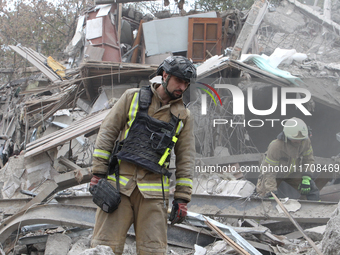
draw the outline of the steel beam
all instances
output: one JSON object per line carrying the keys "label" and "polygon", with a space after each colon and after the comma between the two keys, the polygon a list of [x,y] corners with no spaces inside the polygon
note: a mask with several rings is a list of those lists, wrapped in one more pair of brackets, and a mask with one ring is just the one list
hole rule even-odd
{"label": "steel beam", "polygon": [[[275,200],[271,199],[249,198],[228,197],[222,196],[198,195],[192,195],[192,199],[188,206],[188,210],[197,213],[210,216],[225,217],[235,218],[268,220],[285,221],[289,222],[289,219],[284,215],[279,213],[276,207],[277,204]],[[338,203],[330,202],[320,202],[314,201],[300,200],[298,201],[301,205],[301,208],[295,212],[291,212],[292,217],[298,222],[302,222],[327,223],[335,209],[337,208]],[[173,197],[171,196],[169,205]]]}
{"label": "steel beam", "polygon": [[[251,219],[267,220],[284,221],[289,222],[289,219],[282,214],[280,214],[276,208],[276,202],[271,199],[260,199],[252,198],[248,199],[235,197],[216,196],[206,195],[201,195],[193,194],[191,202],[188,205],[188,210],[193,212],[211,216]],[[302,200],[298,200],[302,207],[296,212],[291,212],[291,214],[297,222],[309,222],[326,224],[334,210],[337,208],[338,203],[334,202],[321,202]],[[57,197],[56,199],[60,204],[69,205],[75,205],[96,208],[96,206],[92,201],[92,196],[79,196],[75,197]],[[21,208],[24,201],[30,201],[21,199],[11,200],[2,199],[0,202],[0,206],[7,216],[17,212]],[[170,195],[170,205],[173,199],[173,195]],[[18,208],[15,206],[19,204]]]}
{"label": "steel beam", "polygon": [[37,206],[25,211],[22,211],[4,220],[0,227],[0,243],[4,243],[11,233],[23,226],[28,225],[45,223],[59,225],[68,225],[80,227],[94,227],[95,218],[95,214],[96,208],[79,206],[71,205],[49,204],[50,205]]}

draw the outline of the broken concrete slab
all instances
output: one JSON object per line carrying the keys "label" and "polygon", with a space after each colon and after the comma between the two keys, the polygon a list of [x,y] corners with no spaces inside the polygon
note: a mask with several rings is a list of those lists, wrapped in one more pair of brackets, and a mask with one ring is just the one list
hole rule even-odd
{"label": "broken concrete slab", "polygon": [[70,237],[64,234],[52,234],[54,235],[49,235],[47,240],[45,252],[44,254],[47,255],[67,255],[71,246],[72,240]]}
{"label": "broken concrete slab", "polygon": [[323,239],[322,240],[322,252],[326,255],[336,254],[340,254],[340,249],[339,251],[340,243],[340,204],[339,202],[338,206],[331,217],[327,224]]}
{"label": "broken concrete slab", "polygon": [[90,248],[90,242],[91,242],[90,238],[86,237],[81,237],[80,239],[75,242],[70,250],[67,255],[78,255],[85,251],[86,250]]}
{"label": "broken concrete slab", "polygon": [[314,241],[320,241],[322,240],[326,229],[326,225],[321,226],[315,227],[313,228],[305,229],[305,233]]}
{"label": "broken concrete slab", "polygon": [[268,25],[269,25],[280,32],[289,33],[293,33],[298,29],[304,27],[306,24],[305,20],[302,15],[298,14],[294,11],[294,6],[289,4],[285,4],[287,5],[281,5],[277,7],[275,12],[268,12],[265,16],[263,22]]}
{"label": "broken concrete slab", "polygon": [[101,254],[110,255],[115,255],[111,248],[108,246],[103,245],[99,245],[94,248],[88,249],[79,254],[80,255],[103,255]]}

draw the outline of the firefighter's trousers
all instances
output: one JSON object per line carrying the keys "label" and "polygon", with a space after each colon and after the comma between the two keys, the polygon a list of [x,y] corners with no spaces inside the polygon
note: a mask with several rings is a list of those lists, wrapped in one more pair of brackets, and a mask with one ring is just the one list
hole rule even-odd
{"label": "firefighter's trousers", "polygon": [[127,233],[131,225],[134,224],[136,239],[137,255],[165,255],[167,247],[167,208],[164,208],[163,199],[145,199],[137,188],[135,188],[130,197],[121,194],[121,202],[119,205],[117,210],[110,214],[106,213],[99,208],[97,210],[95,220],[95,225],[92,238],[91,247],[94,247],[98,245],[105,245],[110,246],[116,255],[121,255],[123,252]]}

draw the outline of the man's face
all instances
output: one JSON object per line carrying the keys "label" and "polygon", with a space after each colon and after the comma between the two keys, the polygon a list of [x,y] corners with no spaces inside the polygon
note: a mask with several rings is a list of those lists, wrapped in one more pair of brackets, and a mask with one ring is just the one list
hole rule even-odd
{"label": "man's face", "polygon": [[[176,99],[181,97],[185,90],[188,88],[189,84],[188,82],[182,79],[172,75],[169,80],[168,83],[167,89],[172,96],[172,97]],[[163,77],[165,80],[168,76],[169,75],[165,73],[164,75],[163,73]]]}

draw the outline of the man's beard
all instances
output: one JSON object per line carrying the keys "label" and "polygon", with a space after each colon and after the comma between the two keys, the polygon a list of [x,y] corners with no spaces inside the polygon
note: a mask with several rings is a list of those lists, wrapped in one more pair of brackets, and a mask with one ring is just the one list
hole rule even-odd
{"label": "man's beard", "polygon": [[[183,91],[179,90],[175,90],[171,93],[169,92],[170,97],[173,99],[177,99],[181,97],[182,97],[183,93]],[[177,94],[180,94],[176,96],[175,92],[180,92]]]}

